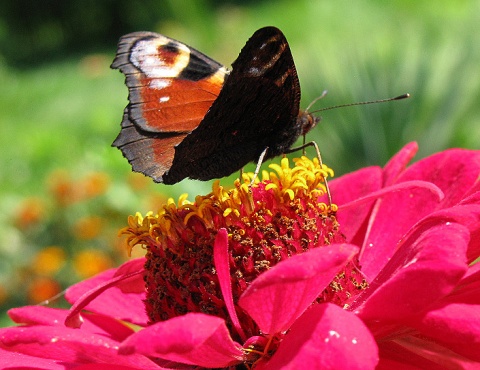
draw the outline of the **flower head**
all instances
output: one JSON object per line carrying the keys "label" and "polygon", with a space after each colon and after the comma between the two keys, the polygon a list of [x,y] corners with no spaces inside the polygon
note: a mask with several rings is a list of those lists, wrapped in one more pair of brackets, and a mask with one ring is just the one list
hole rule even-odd
{"label": "flower head", "polygon": [[[480,349],[479,300],[477,289],[480,268],[474,262],[480,255],[480,151],[451,150],[437,154],[406,168],[416,149],[416,144],[409,144],[383,168],[373,167],[363,169],[330,182],[332,196],[338,207],[324,203],[322,184],[326,169],[302,157],[292,169],[285,160],[251,190],[239,181],[230,192],[215,183],[212,194],[197,197],[192,204],[183,199],[177,204],[170,202],[160,213],[131,217],[125,230],[130,247],[142,244],[148,251],[145,259],[137,259],[71,287],[66,298],[74,304],[70,312],[39,307],[18,308],[10,311],[11,319],[25,326],[1,329],[0,334],[1,355],[19,366],[27,366],[32,359],[47,362],[51,368],[72,365],[136,368],[230,368],[244,365],[258,369],[297,368],[335,368],[364,369],[402,367],[466,368],[478,366]],[[60,323],[65,318],[67,328]]]}
{"label": "flower head", "polygon": [[321,168],[317,160],[311,161],[306,158],[298,159],[294,168],[290,168],[288,159],[284,158],[280,166],[274,164],[275,173],[264,173],[264,180],[251,187],[247,186],[251,179],[246,175],[242,185],[238,179],[233,190],[226,190],[216,182],[211,193],[205,196],[197,196],[193,204],[182,197],[178,205],[172,201],[157,214],[137,215],[129,219],[129,226],[123,230],[130,246],[143,245],[148,249],[145,276],[147,293],[146,308],[151,322],[163,321],[190,312],[200,312],[222,317],[231,328],[233,324],[222,295],[220,279],[214,259],[214,244],[219,230],[225,229],[228,233],[228,240],[224,248],[228,248],[228,279],[231,286],[235,313],[242,324],[242,335],[250,336],[259,332],[258,327],[249,315],[238,306],[239,297],[259,275],[292,256],[311,249],[345,241],[335,217],[336,206],[320,202],[319,198],[324,192],[321,184],[328,170]]}

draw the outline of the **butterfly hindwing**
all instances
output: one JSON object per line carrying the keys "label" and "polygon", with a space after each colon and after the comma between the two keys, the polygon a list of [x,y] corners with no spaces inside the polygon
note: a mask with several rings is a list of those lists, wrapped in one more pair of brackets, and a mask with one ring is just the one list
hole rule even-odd
{"label": "butterfly hindwing", "polygon": [[154,179],[155,182],[163,182],[162,176],[171,166],[175,152],[175,146],[189,134],[185,133],[153,133],[141,130],[130,120],[127,107],[124,112],[124,117],[122,123],[122,128],[113,145],[119,148],[132,166],[133,170],[141,173]]}

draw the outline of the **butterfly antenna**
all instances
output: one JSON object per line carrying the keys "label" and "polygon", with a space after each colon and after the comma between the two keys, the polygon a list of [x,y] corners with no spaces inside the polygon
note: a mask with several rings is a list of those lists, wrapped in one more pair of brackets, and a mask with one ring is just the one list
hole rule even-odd
{"label": "butterfly antenna", "polygon": [[321,95],[314,99],[307,107],[307,108],[303,111],[308,113],[309,109],[319,100],[326,96],[327,92],[327,90],[324,90]]}
{"label": "butterfly antenna", "polygon": [[[328,110],[344,107],[372,104],[376,103],[380,103],[392,101],[405,99],[410,97],[410,93],[407,93],[402,95],[390,98],[377,100],[361,102],[352,103],[337,105],[329,107],[319,109],[309,113],[315,113]],[[307,111],[311,106],[311,105],[325,95],[326,94],[322,94],[320,97],[315,99],[307,108]]]}
{"label": "butterfly antenna", "polygon": [[[407,93],[402,95],[390,98],[370,101],[351,103],[338,105],[324,108],[311,112],[308,111],[316,102],[322,98],[327,94],[327,90],[324,90],[322,94],[318,97],[313,100],[307,107],[304,112],[310,114],[322,111],[334,109],[342,107],[348,107],[353,106],[387,102],[397,100],[401,100],[410,97],[410,94]],[[290,149],[284,153],[290,153],[302,149],[305,155],[305,148],[308,146],[314,146],[317,153],[317,157],[319,161],[320,166],[323,167],[323,163],[318,145],[314,141],[307,143],[305,141],[305,135],[303,135],[303,145],[299,147]],[[326,193],[328,200],[329,206],[333,205],[332,204],[332,198],[328,184],[327,180],[328,179],[324,178],[324,184],[326,189]]]}

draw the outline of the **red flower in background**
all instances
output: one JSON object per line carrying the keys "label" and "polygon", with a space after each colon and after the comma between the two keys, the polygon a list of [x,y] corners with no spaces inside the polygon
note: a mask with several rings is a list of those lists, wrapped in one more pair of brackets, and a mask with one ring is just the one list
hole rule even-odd
{"label": "red flower in background", "polygon": [[0,329],[1,365],[35,367],[41,369],[142,369],[210,367],[223,368],[249,366],[258,369],[298,368],[420,368],[453,369],[478,367],[480,362],[479,265],[473,262],[480,256],[480,151],[448,150],[405,167],[416,151],[416,144],[409,144],[382,169],[377,167],[365,168],[329,183],[338,210],[318,202],[322,178],[326,173],[316,163],[303,159],[291,170],[284,164],[276,169],[278,174],[255,186],[251,197],[242,185],[229,192],[217,186],[209,196],[197,198],[194,204],[168,205],[162,214],[129,219],[129,243],[147,245],[147,258],[135,260],[71,287],[66,298],[74,304],[70,311],[40,307],[26,307],[10,310],[10,317],[21,326]]}

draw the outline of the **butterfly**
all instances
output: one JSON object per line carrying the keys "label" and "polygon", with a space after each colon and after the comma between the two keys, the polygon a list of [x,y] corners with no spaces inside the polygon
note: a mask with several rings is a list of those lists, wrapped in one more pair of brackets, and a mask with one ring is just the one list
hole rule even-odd
{"label": "butterfly", "polygon": [[134,32],[121,37],[116,56],[111,67],[120,70],[126,77],[126,82],[129,92],[129,103],[125,109],[120,133],[112,145],[119,148],[132,166],[133,170],[153,178],[156,183],[174,184],[186,178],[205,180],[224,177],[242,168],[248,163],[258,161],[260,157],[268,159],[288,152],[298,137],[307,133],[320,120],[306,112],[300,111],[300,87],[296,69],[288,43],[283,33],[275,27],[265,27],[256,31],[243,48],[229,71],[224,66],[198,51],[180,42],[160,34],[149,32]]}

